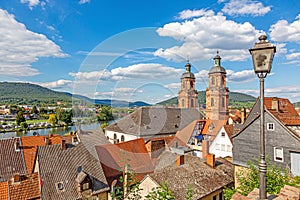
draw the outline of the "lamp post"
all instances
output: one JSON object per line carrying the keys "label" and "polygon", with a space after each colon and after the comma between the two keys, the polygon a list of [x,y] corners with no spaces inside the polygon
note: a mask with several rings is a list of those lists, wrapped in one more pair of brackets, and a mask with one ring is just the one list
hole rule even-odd
{"label": "lamp post", "polygon": [[270,42],[266,40],[267,36],[262,34],[259,38],[259,42],[255,44],[253,48],[249,50],[252,57],[253,64],[255,72],[260,80],[260,114],[261,112],[260,119],[260,159],[259,168],[260,178],[259,199],[267,199],[266,186],[266,177],[267,167],[265,159],[265,142],[264,119],[264,79],[271,70],[273,58],[276,51],[276,47],[272,46]]}

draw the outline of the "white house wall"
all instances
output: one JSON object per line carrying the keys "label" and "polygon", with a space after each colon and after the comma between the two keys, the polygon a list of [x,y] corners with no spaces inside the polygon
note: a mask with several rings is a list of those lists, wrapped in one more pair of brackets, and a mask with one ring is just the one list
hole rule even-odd
{"label": "white house wall", "polygon": [[[230,140],[228,135],[225,130],[223,126],[217,134],[216,137],[211,144],[209,148],[209,153],[215,154],[215,157],[223,157],[221,158],[228,157],[232,157],[232,144],[231,140]],[[222,132],[225,133],[225,136],[222,136]]]}
{"label": "white house wall", "polygon": [[121,140],[122,134],[124,137],[124,141],[129,141],[133,140],[138,139],[138,137],[133,135],[123,133],[107,130],[106,129],[105,134],[109,142],[112,142],[110,143],[114,144],[114,136],[116,133],[116,139],[120,140],[119,141],[119,142],[123,142]]}

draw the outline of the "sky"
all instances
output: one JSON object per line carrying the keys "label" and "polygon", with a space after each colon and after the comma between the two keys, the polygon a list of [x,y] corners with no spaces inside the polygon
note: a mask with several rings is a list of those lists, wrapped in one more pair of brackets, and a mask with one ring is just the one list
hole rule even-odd
{"label": "sky", "polygon": [[27,82],[37,84],[58,91],[64,91],[99,99],[114,99],[130,101],[144,101],[148,103],[156,103],[177,96],[180,86],[180,78],[185,69],[185,65],[188,60],[192,64],[192,71],[196,77],[196,89],[202,91],[206,89],[209,69],[213,66],[213,59],[218,50],[222,59],[221,64],[227,71],[227,86],[230,91],[249,94],[255,97],[259,96],[259,81],[253,70],[252,60],[248,49],[252,48],[260,35],[266,34],[269,40],[277,49],[274,59],[271,72],[265,80],[265,96],[289,98],[291,102],[300,102],[300,0],[294,0],[285,1],[279,0],[266,0],[262,1],[250,0],[157,0],[148,1],[134,0],[129,1],[119,0],[102,1],[95,0],[4,0],[0,3],[0,81],[21,82]]}

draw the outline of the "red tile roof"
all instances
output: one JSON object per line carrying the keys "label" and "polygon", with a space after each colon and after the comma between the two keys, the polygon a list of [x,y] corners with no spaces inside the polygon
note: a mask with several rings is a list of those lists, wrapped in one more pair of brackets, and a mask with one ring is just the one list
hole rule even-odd
{"label": "red tile roof", "polygon": [[45,138],[48,138],[49,140],[49,145],[60,144],[63,138],[64,139],[65,139],[67,143],[70,143],[71,141],[71,136],[66,136],[54,135],[52,134],[48,136],[26,136],[21,138],[22,140],[22,144],[24,155],[25,162],[27,171],[27,173],[32,173],[35,162],[37,147],[40,146],[45,146]]}
{"label": "red tile roof", "polygon": [[293,126],[300,125],[300,117],[294,107],[288,99],[280,98],[268,97],[264,99],[264,102],[265,106],[269,112],[270,112],[285,125],[289,126]]}
{"label": "red tile roof", "polygon": [[39,183],[39,179],[38,174],[37,172],[27,176],[22,176],[22,178],[20,182],[18,183],[14,183],[10,182],[9,185],[10,200],[19,200],[36,199],[40,197]]}
{"label": "red tile roof", "polygon": [[9,196],[8,193],[9,189],[8,191],[8,182],[6,181],[4,182],[0,182],[0,200],[7,200]]}
{"label": "red tile roof", "polygon": [[146,174],[153,172],[154,167],[151,161],[150,156],[146,148],[145,143],[143,138],[138,139],[134,140],[117,144],[111,144],[96,146],[96,150],[100,161],[102,166],[109,185],[111,184],[113,180],[118,178],[122,173],[126,164],[130,165],[129,166],[129,170],[133,170],[137,178],[141,180],[144,176]]}

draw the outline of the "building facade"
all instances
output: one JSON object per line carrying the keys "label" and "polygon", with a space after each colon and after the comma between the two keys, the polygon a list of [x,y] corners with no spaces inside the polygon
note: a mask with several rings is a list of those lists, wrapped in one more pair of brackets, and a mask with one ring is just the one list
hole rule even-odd
{"label": "building facade", "polygon": [[181,89],[178,94],[178,107],[181,108],[197,108],[198,106],[198,93],[196,89],[195,88],[195,77],[193,73],[191,71],[191,65],[189,62],[185,65],[186,71],[182,74],[181,81]]}
{"label": "building facade", "polygon": [[228,119],[229,112],[228,108],[228,104],[229,90],[226,86],[226,71],[221,65],[221,58],[218,54],[218,51],[217,54],[214,58],[214,65],[210,70],[208,76],[209,74],[209,82],[208,87],[206,90],[206,118],[208,119],[217,120],[221,120]]}

